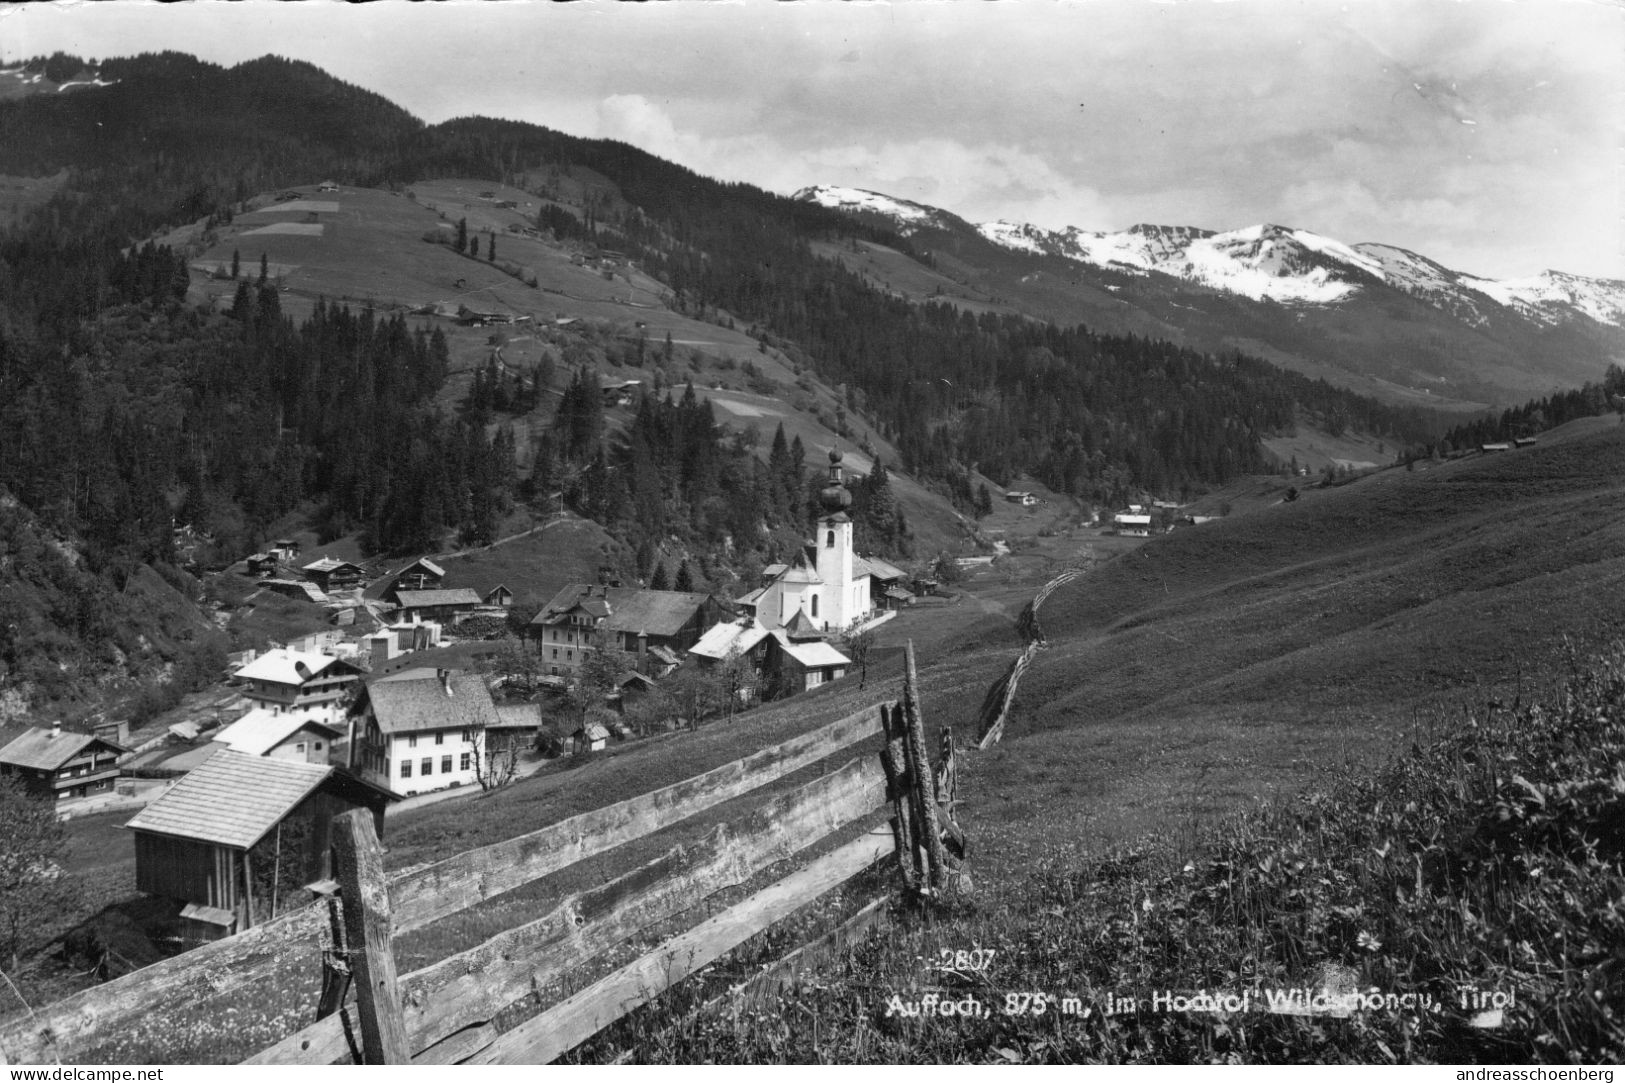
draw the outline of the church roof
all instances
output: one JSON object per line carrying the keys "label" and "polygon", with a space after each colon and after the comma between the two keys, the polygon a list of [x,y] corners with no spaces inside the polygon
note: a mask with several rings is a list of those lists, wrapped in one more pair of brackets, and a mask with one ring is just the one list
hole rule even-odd
{"label": "church roof", "polygon": [[779,581],[784,583],[823,584],[822,579],[804,552],[798,553],[796,560],[779,577]]}

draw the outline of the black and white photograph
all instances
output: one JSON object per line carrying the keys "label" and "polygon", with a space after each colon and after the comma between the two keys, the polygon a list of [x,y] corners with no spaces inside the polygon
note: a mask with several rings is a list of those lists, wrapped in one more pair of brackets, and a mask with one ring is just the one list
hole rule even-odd
{"label": "black and white photograph", "polygon": [[1438,1078],[1609,1082],[1625,1053],[1625,5],[1614,0],[675,0],[80,3],[0,2],[0,1062],[13,1080],[205,1081],[226,1065],[329,1066],[967,1065],[1432,1065]]}

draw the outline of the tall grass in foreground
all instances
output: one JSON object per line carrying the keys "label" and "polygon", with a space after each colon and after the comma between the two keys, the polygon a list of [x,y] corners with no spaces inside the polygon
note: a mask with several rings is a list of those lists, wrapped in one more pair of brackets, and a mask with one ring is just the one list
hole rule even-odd
{"label": "tall grass in foreground", "polygon": [[[678,1000],[639,1014],[603,1038],[632,1046],[638,1060],[784,1062],[1619,1062],[1625,1049],[1625,646],[1587,666],[1571,661],[1569,678],[1543,704],[1489,707],[1467,716],[1441,741],[1400,751],[1390,766],[1217,825],[1187,854],[1157,837],[1075,868],[1052,863],[1005,891],[990,888],[932,917],[908,917],[770,1011],[741,1017],[682,1009]],[[1269,991],[1296,988],[1431,996],[1431,1005],[1359,1005],[1344,1016],[1261,1011]],[[1178,1011],[1157,1008],[1154,994],[1250,994],[1250,1010]],[[986,1006],[981,1016],[897,1013],[931,993]],[[939,971],[940,953],[979,947],[996,953],[986,970]],[[1006,1015],[1007,994],[1076,997],[1069,1015],[1058,1004]],[[1491,993],[1512,997],[1496,1016]]]}

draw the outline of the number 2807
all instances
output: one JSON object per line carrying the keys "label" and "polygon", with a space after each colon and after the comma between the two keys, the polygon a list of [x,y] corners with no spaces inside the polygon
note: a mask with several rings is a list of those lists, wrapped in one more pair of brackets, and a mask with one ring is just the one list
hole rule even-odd
{"label": "number 2807", "polygon": [[978,948],[968,949],[939,949],[938,970],[947,971],[985,973],[992,964],[996,953],[995,949]]}

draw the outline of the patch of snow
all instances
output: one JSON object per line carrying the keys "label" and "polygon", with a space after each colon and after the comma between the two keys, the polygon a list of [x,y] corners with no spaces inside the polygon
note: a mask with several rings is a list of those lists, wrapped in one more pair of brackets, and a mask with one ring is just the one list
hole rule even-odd
{"label": "patch of snow", "polygon": [[821,185],[800,189],[791,198],[816,203],[822,206],[852,212],[870,212],[885,215],[907,226],[927,225],[939,221],[941,212],[927,206],[861,189]]}

